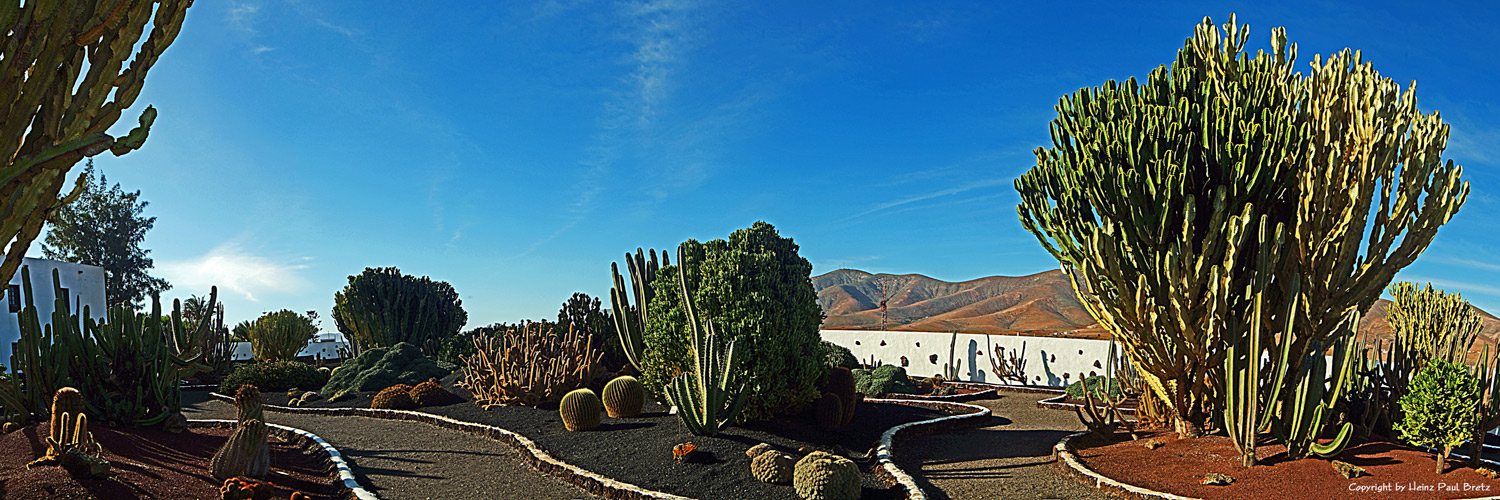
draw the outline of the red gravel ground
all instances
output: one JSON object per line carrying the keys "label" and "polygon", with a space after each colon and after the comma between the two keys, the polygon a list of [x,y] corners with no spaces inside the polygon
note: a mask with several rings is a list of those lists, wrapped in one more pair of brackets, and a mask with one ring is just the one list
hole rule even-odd
{"label": "red gravel ground", "polygon": [[[90,424],[90,431],[104,449],[104,458],[111,462],[111,476],[103,479],[76,480],[60,467],[40,466],[27,470],[26,464],[45,453],[49,424],[41,423],[0,436],[0,499],[194,499],[217,499],[222,481],[214,480],[207,467],[212,455],[228,439],[229,429],[191,429],[177,435],[154,428],[134,429],[112,429],[102,424]],[[331,469],[321,457],[305,452],[299,447],[270,438],[272,472],[269,480],[278,487],[278,497],[285,498],[294,490],[310,494],[315,499],[339,499]]]}
{"label": "red gravel ground", "polygon": [[[1257,448],[1258,465],[1248,469],[1243,467],[1237,451],[1228,437],[1212,436],[1199,439],[1178,440],[1175,433],[1161,433],[1150,437],[1164,442],[1164,446],[1149,451],[1140,441],[1127,441],[1101,446],[1093,439],[1075,440],[1078,456],[1087,466],[1100,474],[1124,483],[1174,494],[1209,499],[1256,499],[1273,498],[1284,500],[1381,499],[1453,499],[1487,497],[1500,494],[1500,481],[1485,478],[1457,460],[1449,460],[1445,475],[1435,475],[1434,455],[1405,445],[1386,442],[1369,442],[1352,445],[1335,458],[1367,469],[1367,475],[1349,480],[1337,474],[1327,459],[1286,460],[1284,446],[1263,444]],[[1204,475],[1211,472],[1225,474],[1235,479],[1228,486],[1210,486],[1199,484]]]}

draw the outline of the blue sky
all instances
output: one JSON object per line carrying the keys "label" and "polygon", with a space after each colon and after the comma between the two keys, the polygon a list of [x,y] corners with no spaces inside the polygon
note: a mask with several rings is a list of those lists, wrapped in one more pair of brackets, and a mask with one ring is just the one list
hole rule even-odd
{"label": "blue sky", "polygon": [[1270,28],[1285,25],[1303,63],[1346,47],[1360,49],[1379,71],[1405,85],[1416,79],[1421,108],[1440,111],[1453,128],[1446,156],[1462,164],[1473,191],[1468,202],[1419,261],[1397,276],[1462,292],[1474,304],[1500,314],[1500,119],[1497,8],[1477,2],[1466,8],[1422,9],[1392,2],[1359,9],[1327,2],[1311,6],[1223,3],[1209,7],[1179,3],[1142,7],[1117,2],[1071,7],[1015,2],[500,2],[501,8],[413,7],[410,2],[198,1],[178,38],[151,72],[139,102],[115,129],[126,131],[145,103],[161,112],[144,149],[119,158],[103,154],[95,162],[111,181],[141,192],[157,225],[144,242],[178,298],[219,284],[230,324],[283,308],[320,311],[327,331],[334,293],[366,266],[392,266],[454,284],[470,316],[469,326],[551,316],[575,290],[608,298],[610,264],[638,246],[672,249],[685,238],[714,239],[764,219],[795,240],[818,274],[842,267],[893,273],[920,273],[949,281],[1040,272],[1057,266],[1017,221],[1013,180],[1035,162],[1031,150],[1046,143],[1056,100],[1078,88],[1144,74],[1169,61],[1205,14],[1222,24],[1233,11],[1252,28],[1251,47],[1268,49]]}

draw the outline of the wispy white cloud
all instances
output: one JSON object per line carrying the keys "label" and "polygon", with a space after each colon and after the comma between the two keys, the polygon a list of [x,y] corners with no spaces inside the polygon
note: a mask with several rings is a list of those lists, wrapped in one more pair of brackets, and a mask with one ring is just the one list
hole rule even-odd
{"label": "wispy white cloud", "polygon": [[173,283],[175,289],[205,290],[212,286],[217,286],[224,290],[238,294],[251,301],[258,302],[257,294],[297,292],[307,286],[307,282],[297,271],[307,268],[311,257],[303,257],[281,262],[246,252],[234,244],[224,244],[199,257],[185,260],[160,262],[156,267],[164,278]]}
{"label": "wispy white cloud", "polygon": [[1470,269],[1496,272],[1500,272],[1500,263],[1494,262],[1489,262],[1471,259],[1447,256],[1433,255],[1424,256],[1423,261],[1427,262],[1447,264]]}
{"label": "wispy white cloud", "polygon": [[251,49],[250,51],[252,55],[258,55],[274,50],[274,48],[267,46],[258,46]]}
{"label": "wispy white cloud", "polygon": [[1438,288],[1444,289],[1449,292],[1458,292],[1462,294],[1482,294],[1496,297],[1500,297],[1500,287],[1488,284],[1476,283],[1414,275],[1402,276],[1403,280],[1421,284],[1425,283],[1429,283]]}
{"label": "wispy white cloud", "polygon": [[321,18],[314,18],[313,21],[318,25],[350,38],[354,38],[361,33],[357,30],[340,25],[331,22]]}
{"label": "wispy white cloud", "polygon": [[243,2],[231,2],[228,14],[228,21],[230,25],[240,30],[253,33],[256,31],[254,27],[257,15],[261,9],[259,3]]}
{"label": "wispy white cloud", "polygon": [[859,213],[840,219],[834,222],[844,222],[901,206],[932,199],[984,188],[1004,185],[1008,185],[1013,181],[1009,179],[986,179],[965,184],[955,187],[912,196],[881,204]]}

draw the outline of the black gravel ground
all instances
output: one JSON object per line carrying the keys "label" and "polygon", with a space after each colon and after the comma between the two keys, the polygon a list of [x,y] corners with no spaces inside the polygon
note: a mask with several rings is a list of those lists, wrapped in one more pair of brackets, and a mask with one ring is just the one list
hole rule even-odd
{"label": "black gravel ground", "polygon": [[[798,449],[826,451],[850,457],[858,463],[864,473],[862,500],[896,499],[896,494],[877,482],[871,472],[874,447],[885,430],[907,422],[925,420],[948,415],[941,411],[901,405],[873,403],[860,404],[850,425],[836,430],[825,430],[812,423],[809,415],[797,415],[777,420],[732,427],[712,437],[695,436],[688,432],[676,415],[667,415],[663,405],[648,400],[641,417],[616,419],[605,416],[600,429],[575,433],[565,430],[555,405],[538,407],[510,406],[486,410],[470,402],[424,408],[420,411],[503,428],[528,437],[557,458],[581,468],[648,489],[705,500],[753,498],[796,500],[798,496],[790,485],[772,485],[755,479],[749,469],[750,458],[743,453],[750,447],[763,442],[796,456],[806,453]],[[672,447],[689,441],[708,457],[706,463],[683,464],[673,460]],[[361,394],[340,402],[317,401],[307,407],[368,407],[375,393]],[[467,401],[471,396],[456,384],[458,373],[440,381]],[[263,394],[266,404],[284,405],[288,397],[283,393]]]}

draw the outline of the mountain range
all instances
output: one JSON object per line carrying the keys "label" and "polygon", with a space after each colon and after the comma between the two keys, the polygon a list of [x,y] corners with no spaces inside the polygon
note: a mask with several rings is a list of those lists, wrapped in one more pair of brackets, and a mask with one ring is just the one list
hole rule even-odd
{"label": "mountain range", "polygon": [[[889,330],[1037,335],[1091,338],[1109,338],[1078,301],[1067,279],[1059,269],[1019,277],[993,276],[959,282],[948,282],[917,274],[875,274],[853,269],[840,269],[811,278],[825,316],[822,329],[882,330],[881,299],[885,298],[884,328]],[[1363,317],[1359,330],[1376,339],[1389,339],[1394,335],[1384,316],[1390,300],[1378,299]],[[1482,321],[1480,336],[1473,349],[1479,349],[1481,344],[1496,344],[1500,337],[1500,318],[1475,307]]]}

